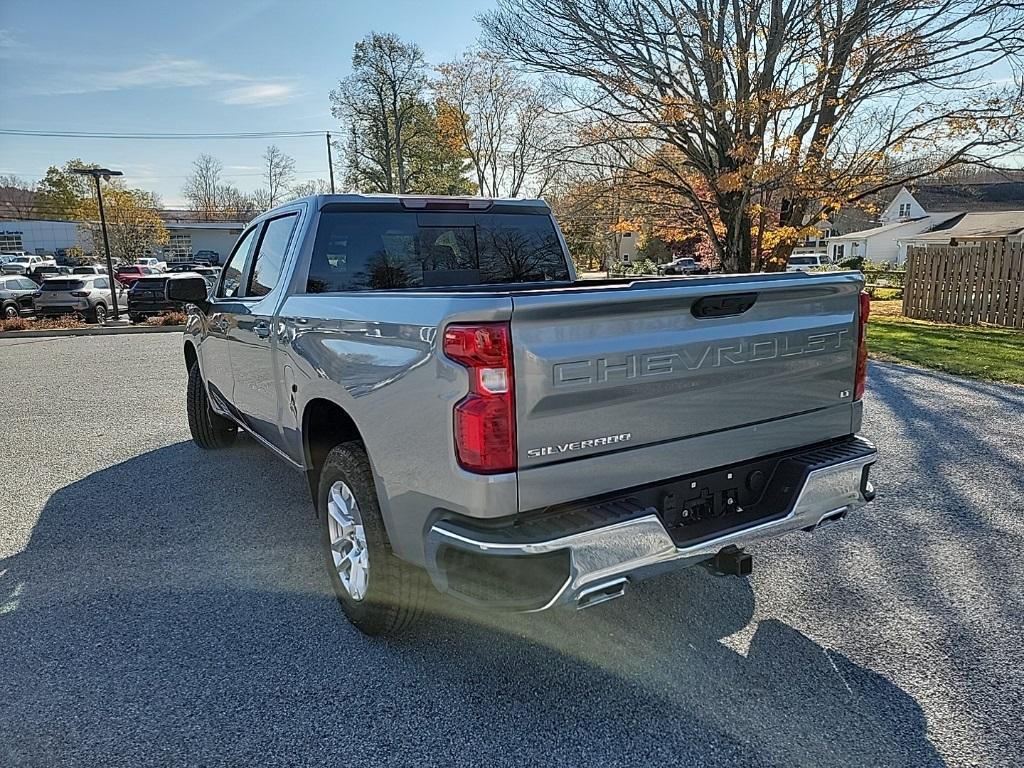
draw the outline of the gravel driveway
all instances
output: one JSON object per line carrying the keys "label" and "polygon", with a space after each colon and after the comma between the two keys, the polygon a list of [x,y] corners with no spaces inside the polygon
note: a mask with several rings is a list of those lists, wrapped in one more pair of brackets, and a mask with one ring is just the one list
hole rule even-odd
{"label": "gravel driveway", "polygon": [[581,613],[493,617],[453,610],[395,642],[366,639],[346,624],[329,593],[304,480],[246,439],[224,453],[202,453],[189,442],[184,413],[184,372],[177,334],[0,341],[0,387],[6,448],[0,490],[0,765],[565,765],[908,766],[1023,765],[1024,459],[1024,390],[891,365],[872,366],[865,433],[880,445],[876,503],[843,524],[758,545],[750,580],[716,577],[698,568],[641,584],[627,598]]}

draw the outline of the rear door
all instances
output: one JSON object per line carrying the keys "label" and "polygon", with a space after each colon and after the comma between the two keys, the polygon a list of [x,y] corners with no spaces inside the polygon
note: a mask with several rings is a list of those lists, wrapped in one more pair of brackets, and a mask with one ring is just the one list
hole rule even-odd
{"label": "rear door", "polygon": [[8,279],[9,286],[11,283],[16,289],[16,297],[20,307],[20,311],[24,314],[32,312],[34,305],[34,296],[39,287],[28,278],[22,277],[17,277]]}
{"label": "rear door", "polygon": [[[813,276],[800,273],[690,279],[678,282],[642,281],[617,289],[570,290],[513,296],[512,334],[515,372],[519,465],[522,470],[562,461],[567,480],[579,459],[711,434],[725,435],[730,430],[751,425],[770,431],[769,422],[840,406],[850,409],[854,379],[860,275],[853,273]],[[632,478],[638,486],[649,480],[640,461]],[[831,437],[808,435],[807,443]]]}
{"label": "rear door", "polygon": [[266,220],[254,250],[252,265],[245,278],[240,301],[230,318],[227,331],[234,384],[233,403],[252,430],[277,447],[283,448],[278,416],[279,401],[278,380],[275,369],[275,311],[278,304],[286,257],[296,229],[299,213],[295,211]]}
{"label": "rear door", "polygon": [[207,317],[207,335],[203,341],[201,350],[203,371],[211,396],[220,402],[221,407],[234,411],[232,404],[234,385],[232,377],[229,332],[239,313],[243,311],[246,303],[241,294],[251,261],[251,253],[262,224],[253,226],[242,235],[231,254],[211,299],[211,304]]}

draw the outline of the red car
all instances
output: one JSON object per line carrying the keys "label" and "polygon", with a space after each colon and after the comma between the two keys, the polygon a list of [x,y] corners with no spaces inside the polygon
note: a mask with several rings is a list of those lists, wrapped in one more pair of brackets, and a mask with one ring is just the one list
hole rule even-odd
{"label": "red car", "polygon": [[146,276],[157,274],[156,270],[146,266],[140,265],[122,265],[117,268],[115,276],[117,281],[129,288],[132,284],[139,279]]}

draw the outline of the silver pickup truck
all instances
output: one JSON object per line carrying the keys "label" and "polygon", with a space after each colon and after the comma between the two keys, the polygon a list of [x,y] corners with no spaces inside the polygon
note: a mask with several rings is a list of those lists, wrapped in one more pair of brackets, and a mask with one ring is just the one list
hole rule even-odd
{"label": "silver pickup truck", "polygon": [[195,443],[208,450],[230,446],[239,427],[306,476],[320,523],[325,562],[343,611],[364,633],[393,633],[406,627],[439,592],[484,607],[533,612],[564,604],[585,608],[622,595],[635,580],[669,569],[702,563],[720,572],[744,575],[752,568],[746,546],[757,540],[838,520],[874,497],[868,475],[876,449],[857,434],[862,423],[867,305],[859,272],[718,275],[672,279],[578,281],[556,221],[544,201],[338,195],[303,198],[258,217],[241,235],[212,292],[199,276],[170,276],[168,296],[191,304],[184,340],[188,420]]}

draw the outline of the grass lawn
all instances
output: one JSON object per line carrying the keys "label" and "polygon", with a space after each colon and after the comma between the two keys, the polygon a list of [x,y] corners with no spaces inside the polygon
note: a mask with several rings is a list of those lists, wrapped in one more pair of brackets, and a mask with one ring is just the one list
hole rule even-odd
{"label": "grass lawn", "polygon": [[871,357],[876,359],[910,363],[960,375],[983,379],[1024,384],[1024,331],[976,326],[963,326],[937,323],[906,318],[901,315],[901,300],[891,301],[873,301],[869,323],[868,344]]}

